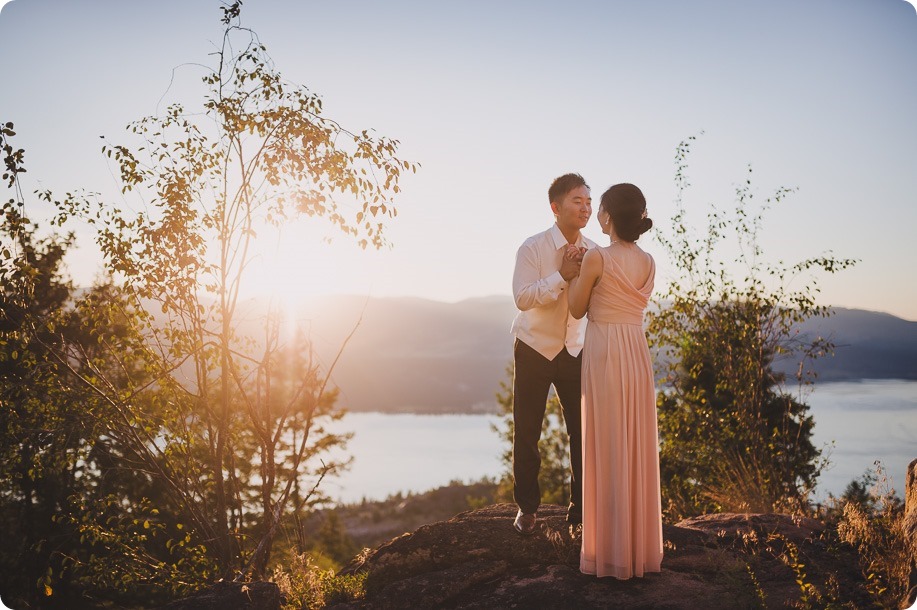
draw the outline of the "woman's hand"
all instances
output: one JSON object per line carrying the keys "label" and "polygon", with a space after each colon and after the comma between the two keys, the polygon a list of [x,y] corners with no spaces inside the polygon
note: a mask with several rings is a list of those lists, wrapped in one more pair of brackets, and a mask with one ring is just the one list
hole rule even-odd
{"label": "woman's hand", "polygon": [[568,244],[565,250],[564,257],[565,259],[577,262],[581,262],[588,248],[583,247],[579,247],[573,244]]}

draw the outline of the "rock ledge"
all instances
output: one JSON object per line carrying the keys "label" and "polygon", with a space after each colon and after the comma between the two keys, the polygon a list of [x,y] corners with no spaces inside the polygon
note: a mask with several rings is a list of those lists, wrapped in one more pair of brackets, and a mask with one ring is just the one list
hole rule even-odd
{"label": "rock ledge", "polygon": [[564,507],[545,505],[539,510],[539,529],[535,535],[523,538],[511,528],[515,505],[499,504],[459,514],[448,521],[428,525],[394,539],[347,566],[341,574],[366,573],[366,599],[335,608],[566,608],[624,607],[629,608],[732,608],[793,605],[801,601],[802,590],[796,581],[799,573],[786,562],[787,550],[795,551],[805,573],[805,582],[813,584],[820,595],[867,603],[854,550],[823,542],[820,522],[777,514],[726,514],[706,515],[664,527],[665,553],[661,572],[626,581],[582,575],[578,570],[579,540],[567,532]]}

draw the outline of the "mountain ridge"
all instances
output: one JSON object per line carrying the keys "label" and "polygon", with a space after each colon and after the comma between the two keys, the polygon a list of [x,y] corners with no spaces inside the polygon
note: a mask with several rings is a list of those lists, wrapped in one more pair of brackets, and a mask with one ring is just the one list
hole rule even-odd
{"label": "mountain ridge", "polygon": [[[449,303],[416,297],[375,297],[339,295],[310,298],[297,312],[296,320],[305,327],[320,362],[329,367],[347,335],[357,327],[332,373],[332,381],[340,390],[339,404],[350,411],[442,413],[493,413],[497,410],[495,395],[502,381],[509,381],[507,367],[511,364],[513,339],[510,328],[517,311],[511,296],[491,295]],[[819,382],[870,379],[917,379],[917,322],[905,320],[886,313],[846,308],[832,308],[832,317],[813,318],[799,326],[800,336],[827,336],[836,344],[835,354],[815,360],[813,368]],[[799,363],[784,360],[775,364],[776,369],[792,377]]]}

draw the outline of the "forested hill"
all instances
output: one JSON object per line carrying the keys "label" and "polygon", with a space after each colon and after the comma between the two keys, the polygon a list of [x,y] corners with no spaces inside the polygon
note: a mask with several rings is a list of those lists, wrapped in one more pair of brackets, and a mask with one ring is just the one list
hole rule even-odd
{"label": "forested hill", "polygon": [[[309,334],[321,363],[330,364],[348,333],[360,322],[334,370],[333,381],[341,390],[339,404],[353,411],[496,412],[495,394],[512,358],[512,337],[509,331],[516,309],[510,296],[496,296],[446,303],[414,298],[374,298],[344,296],[319,298],[309,303],[296,315]],[[802,334],[830,336],[836,345],[836,355],[815,361],[819,381],[892,378],[917,380],[917,323],[881,313],[838,308],[832,317],[810,320],[800,328]],[[786,360],[777,366],[791,375],[798,364]]]}

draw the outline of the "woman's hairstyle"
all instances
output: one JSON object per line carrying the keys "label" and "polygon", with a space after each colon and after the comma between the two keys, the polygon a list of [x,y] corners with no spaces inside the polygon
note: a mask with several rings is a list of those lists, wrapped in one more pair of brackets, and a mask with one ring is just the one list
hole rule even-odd
{"label": "woman's hairstyle", "polygon": [[622,183],[610,187],[601,197],[601,208],[610,216],[615,232],[620,239],[631,242],[637,241],[639,237],[653,226],[652,220],[646,216],[646,203],[643,193],[634,184]]}

